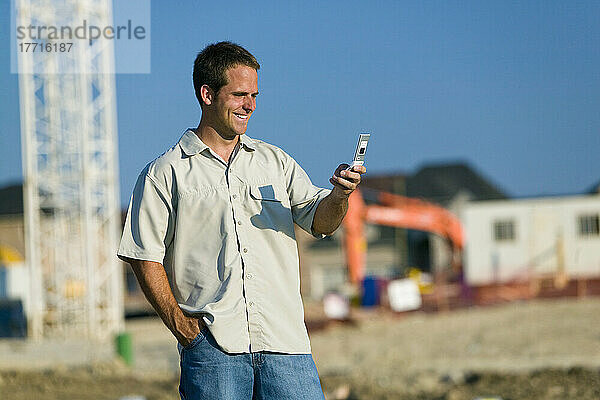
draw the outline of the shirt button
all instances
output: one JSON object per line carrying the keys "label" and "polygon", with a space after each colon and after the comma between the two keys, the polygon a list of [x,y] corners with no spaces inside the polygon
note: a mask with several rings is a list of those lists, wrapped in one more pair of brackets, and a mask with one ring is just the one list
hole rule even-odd
{"label": "shirt button", "polygon": [[240,220],[238,220],[237,223],[238,225],[242,225],[242,221]]}
{"label": "shirt button", "polygon": [[247,276],[248,279],[252,279],[253,278],[253,274],[252,273],[248,273]]}
{"label": "shirt button", "polygon": [[250,307],[254,306],[254,302],[251,301],[248,303],[249,307]]}
{"label": "shirt button", "polygon": [[248,249],[247,248],[243,248],[243,252],[246,253],[248,252]]}
{"label": "shirt button", "polygon": [[234,193],[232,196],[233,199],[236,199],[237,197],[236,193],[235,195]]}

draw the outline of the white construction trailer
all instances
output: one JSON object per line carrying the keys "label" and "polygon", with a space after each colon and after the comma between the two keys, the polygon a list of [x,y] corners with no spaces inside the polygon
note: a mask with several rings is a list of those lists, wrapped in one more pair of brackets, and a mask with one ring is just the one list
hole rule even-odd
{"label": "white construction trailer", "polygon": [[467,283],[472,286],[494,285],[547,277],[559,277],[564,280],[575,279],[600,279],[600,194],[557,197],[534,198],[511,200],[471,202],[462,210],[460,218],[463,223],[466,236],[466,247],[464,255],[464,269]]}

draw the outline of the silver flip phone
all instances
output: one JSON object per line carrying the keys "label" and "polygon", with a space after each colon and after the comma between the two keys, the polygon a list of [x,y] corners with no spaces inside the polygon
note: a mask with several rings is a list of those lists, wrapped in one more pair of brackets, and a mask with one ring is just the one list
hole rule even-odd
{"label": "silver flip phone", "polygon": [[347,170],[351,170],[355,166],[363,165],[368,142],[370,137],[370,133],[361,133],[359,136],[358,141],[353,160]]}

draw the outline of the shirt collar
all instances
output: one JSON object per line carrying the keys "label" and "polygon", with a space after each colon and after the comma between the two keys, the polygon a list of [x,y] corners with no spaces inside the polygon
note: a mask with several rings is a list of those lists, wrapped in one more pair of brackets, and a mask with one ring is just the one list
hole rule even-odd
{"label": "shirt collar", "polygon": [[[192,128],[188,128],[181,138],[179,142],[180,147],[187,156],[191,156],[199,153],[209,148],[206,144],[203,143]],[[246,149],[253,152],[256,148],[255,144],[255,140],[251,138],[244,134],[240,136],[240,140],[239,143]]]}
{"label": "shirt collar", "polygon": [[251,138],[245,134],[244,134],[240,136],[240,142],[247,150],[254,151],[256,148],[255,140]]}

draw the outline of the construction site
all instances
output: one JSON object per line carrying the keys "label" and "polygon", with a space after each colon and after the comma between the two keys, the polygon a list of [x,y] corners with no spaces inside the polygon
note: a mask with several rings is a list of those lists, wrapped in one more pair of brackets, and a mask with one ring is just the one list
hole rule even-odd
{"label": "construction site", "polygon": [[[413,172],[367,174],[349,200],[349,208],[340,230],[319,241],[297,228],[295,234],[299,246],[301,291],[313,354],[327,399],[471,400],[562,399],[593,400],[600,399],[600,333],[596,319],[600,306],[600,183],[570,195],[512,198],[468,161],[425,163]],[[0,188],[0,400],[57,399],[155,400],[178,399],[179,361],[177,343],[146,300],[130,267],[115,257],[126,211],[120,203],[119,177],[114,74],[98,72],[115,61],[111,41],[101,41],[79,48],[59,62],[46,52],[19,57],[19,80],[23,181]],[[99,26],[111,24],[111,1],[66,1],[72,13],[54,13],[44,1],[18,0],[16,16],[20,25],[64,25],[84,19]]]}

